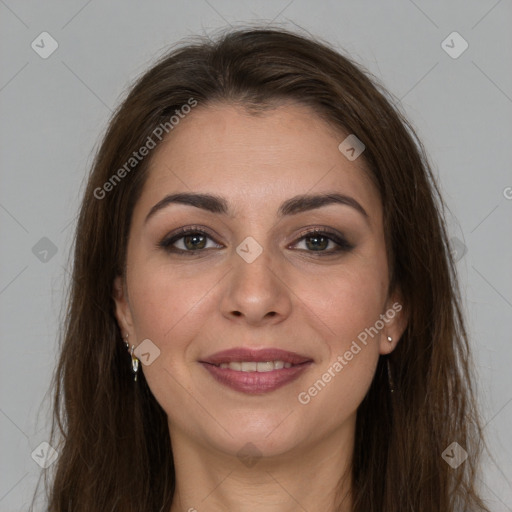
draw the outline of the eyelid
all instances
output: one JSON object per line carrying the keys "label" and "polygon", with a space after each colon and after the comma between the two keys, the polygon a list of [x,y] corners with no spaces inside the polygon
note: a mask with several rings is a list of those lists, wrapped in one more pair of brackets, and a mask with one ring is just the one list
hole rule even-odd
{"label": "eyelid", "polygon": [[[331,255],[352,250],[355,246],[347,241],[346,237],[343,234],[325,226],[315,226],[304,228],[298,235],[294,236],[293,241],[287,247],[296,245],[307,237],[317,234],[322,235],[336,244],[337,248],[333,250],[325,251],[303,251],[311,254],[324,255]],[[206,249],[201,249],[185,251],[185,250],[173,248],[172,245],[182,238],[190,234],[202,234],[213,240],[216,244],[220,245],[216,238],[206,226],[198,225],[192,225],[180,228],[174,232],[164,237],[161,241],[157,243],[157,247],[161,248],[169,252],[173,252],[177,254],[182,254],[186,253],[191,254],[206,252]]]}
{"label": "eyelid", "polygon": [[[349,251],[356,247],[348,241],[344,234],[325,226],[316,226],[314,227],[306,228],[300,232],[297,238],[295,238],[295,244],[301,241],[305,238],[318,234],[332,240],[338,247],[338,249],[327,251],[319,251],[316,253],[333,254],[343,251]],[[314,254],[317,251],[306,251]]]}
{"label": "eyelid", "polygon": [[[165,236],[161,241],[157,243],[157,246],[165,248],[171,246],[171,242],[172,244],[181,238],[190,234],[198,233],[206,235],[218,244],[220,243],[216,241],[217,235],[214,235],[210,229],[205,226],[199,225],[192,225],[179,228],[175,231]],[[188,252],[193,252],[191,251],[185,251]]]}

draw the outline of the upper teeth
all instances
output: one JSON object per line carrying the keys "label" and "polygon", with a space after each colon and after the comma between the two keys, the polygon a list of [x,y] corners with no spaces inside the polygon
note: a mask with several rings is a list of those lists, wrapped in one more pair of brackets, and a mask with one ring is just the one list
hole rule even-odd
{"label": "upper teeth", "polygon": [[268,372],[276,369],[289,368],[293,365],[288,362],[284,362],[280,360],[275,361],[261,362],[239,362],[221,363],[219,368],[228,368],[232,370],[247,372]]}

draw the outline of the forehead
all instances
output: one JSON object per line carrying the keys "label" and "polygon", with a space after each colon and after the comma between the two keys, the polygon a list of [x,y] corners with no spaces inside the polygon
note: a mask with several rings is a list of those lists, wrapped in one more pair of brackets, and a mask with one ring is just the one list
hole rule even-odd
{"label": "forehead", "polygon": [[300,194],[330,192],[336,191],[354,196],[376,214],[381,210],[378,192],[369,177],[362,157],[350,162],[337,148],[348,135],[330,126],[309,107],[295,104],[280,106],[254,115],[239,106],[220,104],[206,107],[199,107],[182,119],[152,156],[148,177],[138,207],[147,209],[171,192],[210,192],[228,198],[233,215],[243,214],[254,205],[277,210],[278,206],[289,197]]}

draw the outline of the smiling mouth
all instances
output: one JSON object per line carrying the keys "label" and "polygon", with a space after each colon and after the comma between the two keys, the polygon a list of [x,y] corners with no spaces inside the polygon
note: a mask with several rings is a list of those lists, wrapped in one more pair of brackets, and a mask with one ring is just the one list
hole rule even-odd
{"label": "smiling mouth", "polygon": [[270,347],[257,349],[246,347],[237,347],[212,354],[199,362],[217,382],[236,391],[251,395],[264,394],[278,389],[298,379],[314,362],[311,357],[286,350]]}
{"label": "smiling mouth", "polygon": [[271,372],[271,371],[285,369],[300,365],[306,363],[294,364],[280,360],[273,361],[258,362],[252,361],[240,361],[224,362],[213,365],[222,369],[228,369],[241,372],[256,372],[260,373]]}
{"label": "smiling mouth", "polygon": [[287,368],[306,362],[312,361],[312,358],[307,356],[285,350],[270,347],[257,349],[245,347],[238,347],[215,353],[199,361],[205,363],[207,363],[224,369],[229,368],[236,371],[259,371],[261,372]]}
{"label": "smiling mouth", "polygon": [[287,361],[277,360],[269,361],[240,361],[220,362],[217,364],[210,362],[200,361],[202,365],[217,382],[236,391],[251,395],[259,395],[274,391],[296,380],[313,364],[312,360],[302,362],[294,364]]}

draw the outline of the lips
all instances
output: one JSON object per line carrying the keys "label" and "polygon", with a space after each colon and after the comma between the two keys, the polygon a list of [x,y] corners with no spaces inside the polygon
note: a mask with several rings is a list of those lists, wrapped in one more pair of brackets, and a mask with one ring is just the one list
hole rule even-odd
{"label": "lips", "polygon": [[[217,382],[239,392],[252,395],[263,394],[276,390],[298,379],[314,363],[311,358],[292,352],[276,349],[262,349],[256,350],[244,348],[236,348],[216,353],[199,362]],[[275,364],[273,368],[259,368],[260,364],[271,363]],[[241,363],[239,369],[237,363]]]}
{"label": "lips", "polygon": [[281,361],[285,363],[289,363],[293,366],[312,361],[312,358],[305,356],[296,353],[273,348],[263,349],[258,350],[239,347],[218,352],[200,361],[201,362],[219,366],[223,363],[242,362],[258,362]]}

